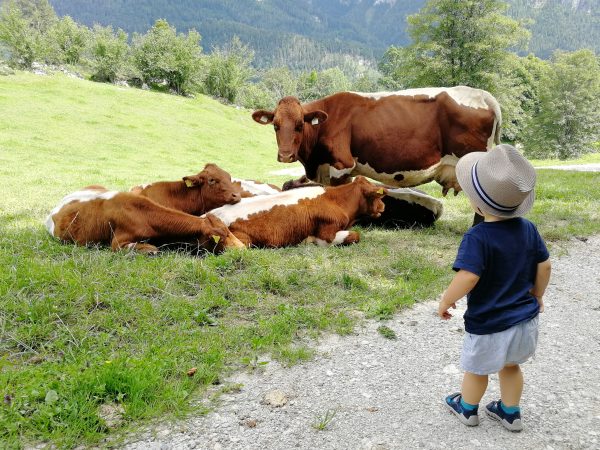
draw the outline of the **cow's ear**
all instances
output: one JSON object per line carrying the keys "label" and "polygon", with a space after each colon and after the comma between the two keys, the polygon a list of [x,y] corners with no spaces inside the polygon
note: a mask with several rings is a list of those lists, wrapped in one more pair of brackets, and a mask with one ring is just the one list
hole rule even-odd
{"label": "cow's ear", "polygon": [[376,189],[372,190],[369,194],[370,197],[373,198],[381,198],[388,194],[388,190],[382,187],[376,187]]}
{"label": "cow's ear", "polygon": [[316,125],[324,123],[327,120],[328,116],[324,111],[317,110],[309,113],[304,114],[304,121],[311,124],[312,125]]}
{"label": "cow's ear", "polygon": [[252,115],[253,120],[260,124],[265,125],[272,123],[274,117],[274,113],[270,111],[262,110],[256,110]]}
{"label": "cow's ear", "polygon": [[196,176],[187,176],[182,178],[188,188],[199,186],[203,184],[204,180],[202,177]]}

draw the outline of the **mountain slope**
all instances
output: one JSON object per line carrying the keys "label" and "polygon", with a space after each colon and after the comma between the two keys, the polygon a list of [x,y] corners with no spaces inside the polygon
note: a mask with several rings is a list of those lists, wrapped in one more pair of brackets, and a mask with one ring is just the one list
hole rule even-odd
{"label": "mountain slope", "polygon": [[[315,67],[327,53],[347,53],[370,59],[377,58],[391,45],[405,45],[410,42],[406,32],[406,16],[417,12],[426,0],[216,0],[146,0],[142,1],[106,0],[99,2],[92,0],[49,0],[60,15],[69,15],[88,25],[98,22],[122,28],[129,32],[145,32],[157,18],[165,18],[182,31],[195,27],[202,36],[202,44],[206,51],[227,41],[235,34],[256,50],[256,62],[257,66],[288,65],[298,69]],[[556,49],[572,50],[583,47],[591,47],[600,53],[600,0],[511,0],[509,14],[515,17],[533,19],[530,50],[542,57],[547,57]],[[289,61],[285,48],[299,46],[298,42],[305,48],[303,60]],[[284,49],[276,56],[278,48]],[[298,36],[307,38],[299,41]]]}

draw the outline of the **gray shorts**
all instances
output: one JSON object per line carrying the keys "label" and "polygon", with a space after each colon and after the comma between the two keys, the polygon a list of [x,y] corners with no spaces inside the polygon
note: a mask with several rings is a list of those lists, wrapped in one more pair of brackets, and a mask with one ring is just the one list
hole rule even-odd
{"label": "gray shorts", "polygon": [[486,335],[478,335],[467,333],[464,340],[460,362],[463,370],[480,375],[485,375],[499,372],[504,366],[512,364],[522,364],[535,354],[538,337],[538,316],[530,320],[523,322],[503,331]]}

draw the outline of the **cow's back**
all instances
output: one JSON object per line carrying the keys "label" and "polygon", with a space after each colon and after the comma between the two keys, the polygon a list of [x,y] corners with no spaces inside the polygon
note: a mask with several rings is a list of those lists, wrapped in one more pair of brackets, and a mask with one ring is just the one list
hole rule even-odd
{"label": "cow's back", "polygon": [[45,222],[47,230],[52,236],[64,241],[77,243],[83,245],[90,243],[107,243],[110,239],[110,225],[104,214],[103,206],[106,201],[115,197],[119,193],[95,186],[74,192],[64,197],[59,204],[50,213]]}

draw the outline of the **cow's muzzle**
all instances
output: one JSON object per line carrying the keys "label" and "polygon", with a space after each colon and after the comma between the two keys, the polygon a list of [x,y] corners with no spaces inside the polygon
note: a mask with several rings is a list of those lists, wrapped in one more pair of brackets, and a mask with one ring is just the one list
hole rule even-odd
{"label": "cow's muzzle", "polygon": [[279,162],[288,163],[292,163],[296,161],[296,157],[292,154],[282,155],[280,152],[278,155],[278,160]]}

